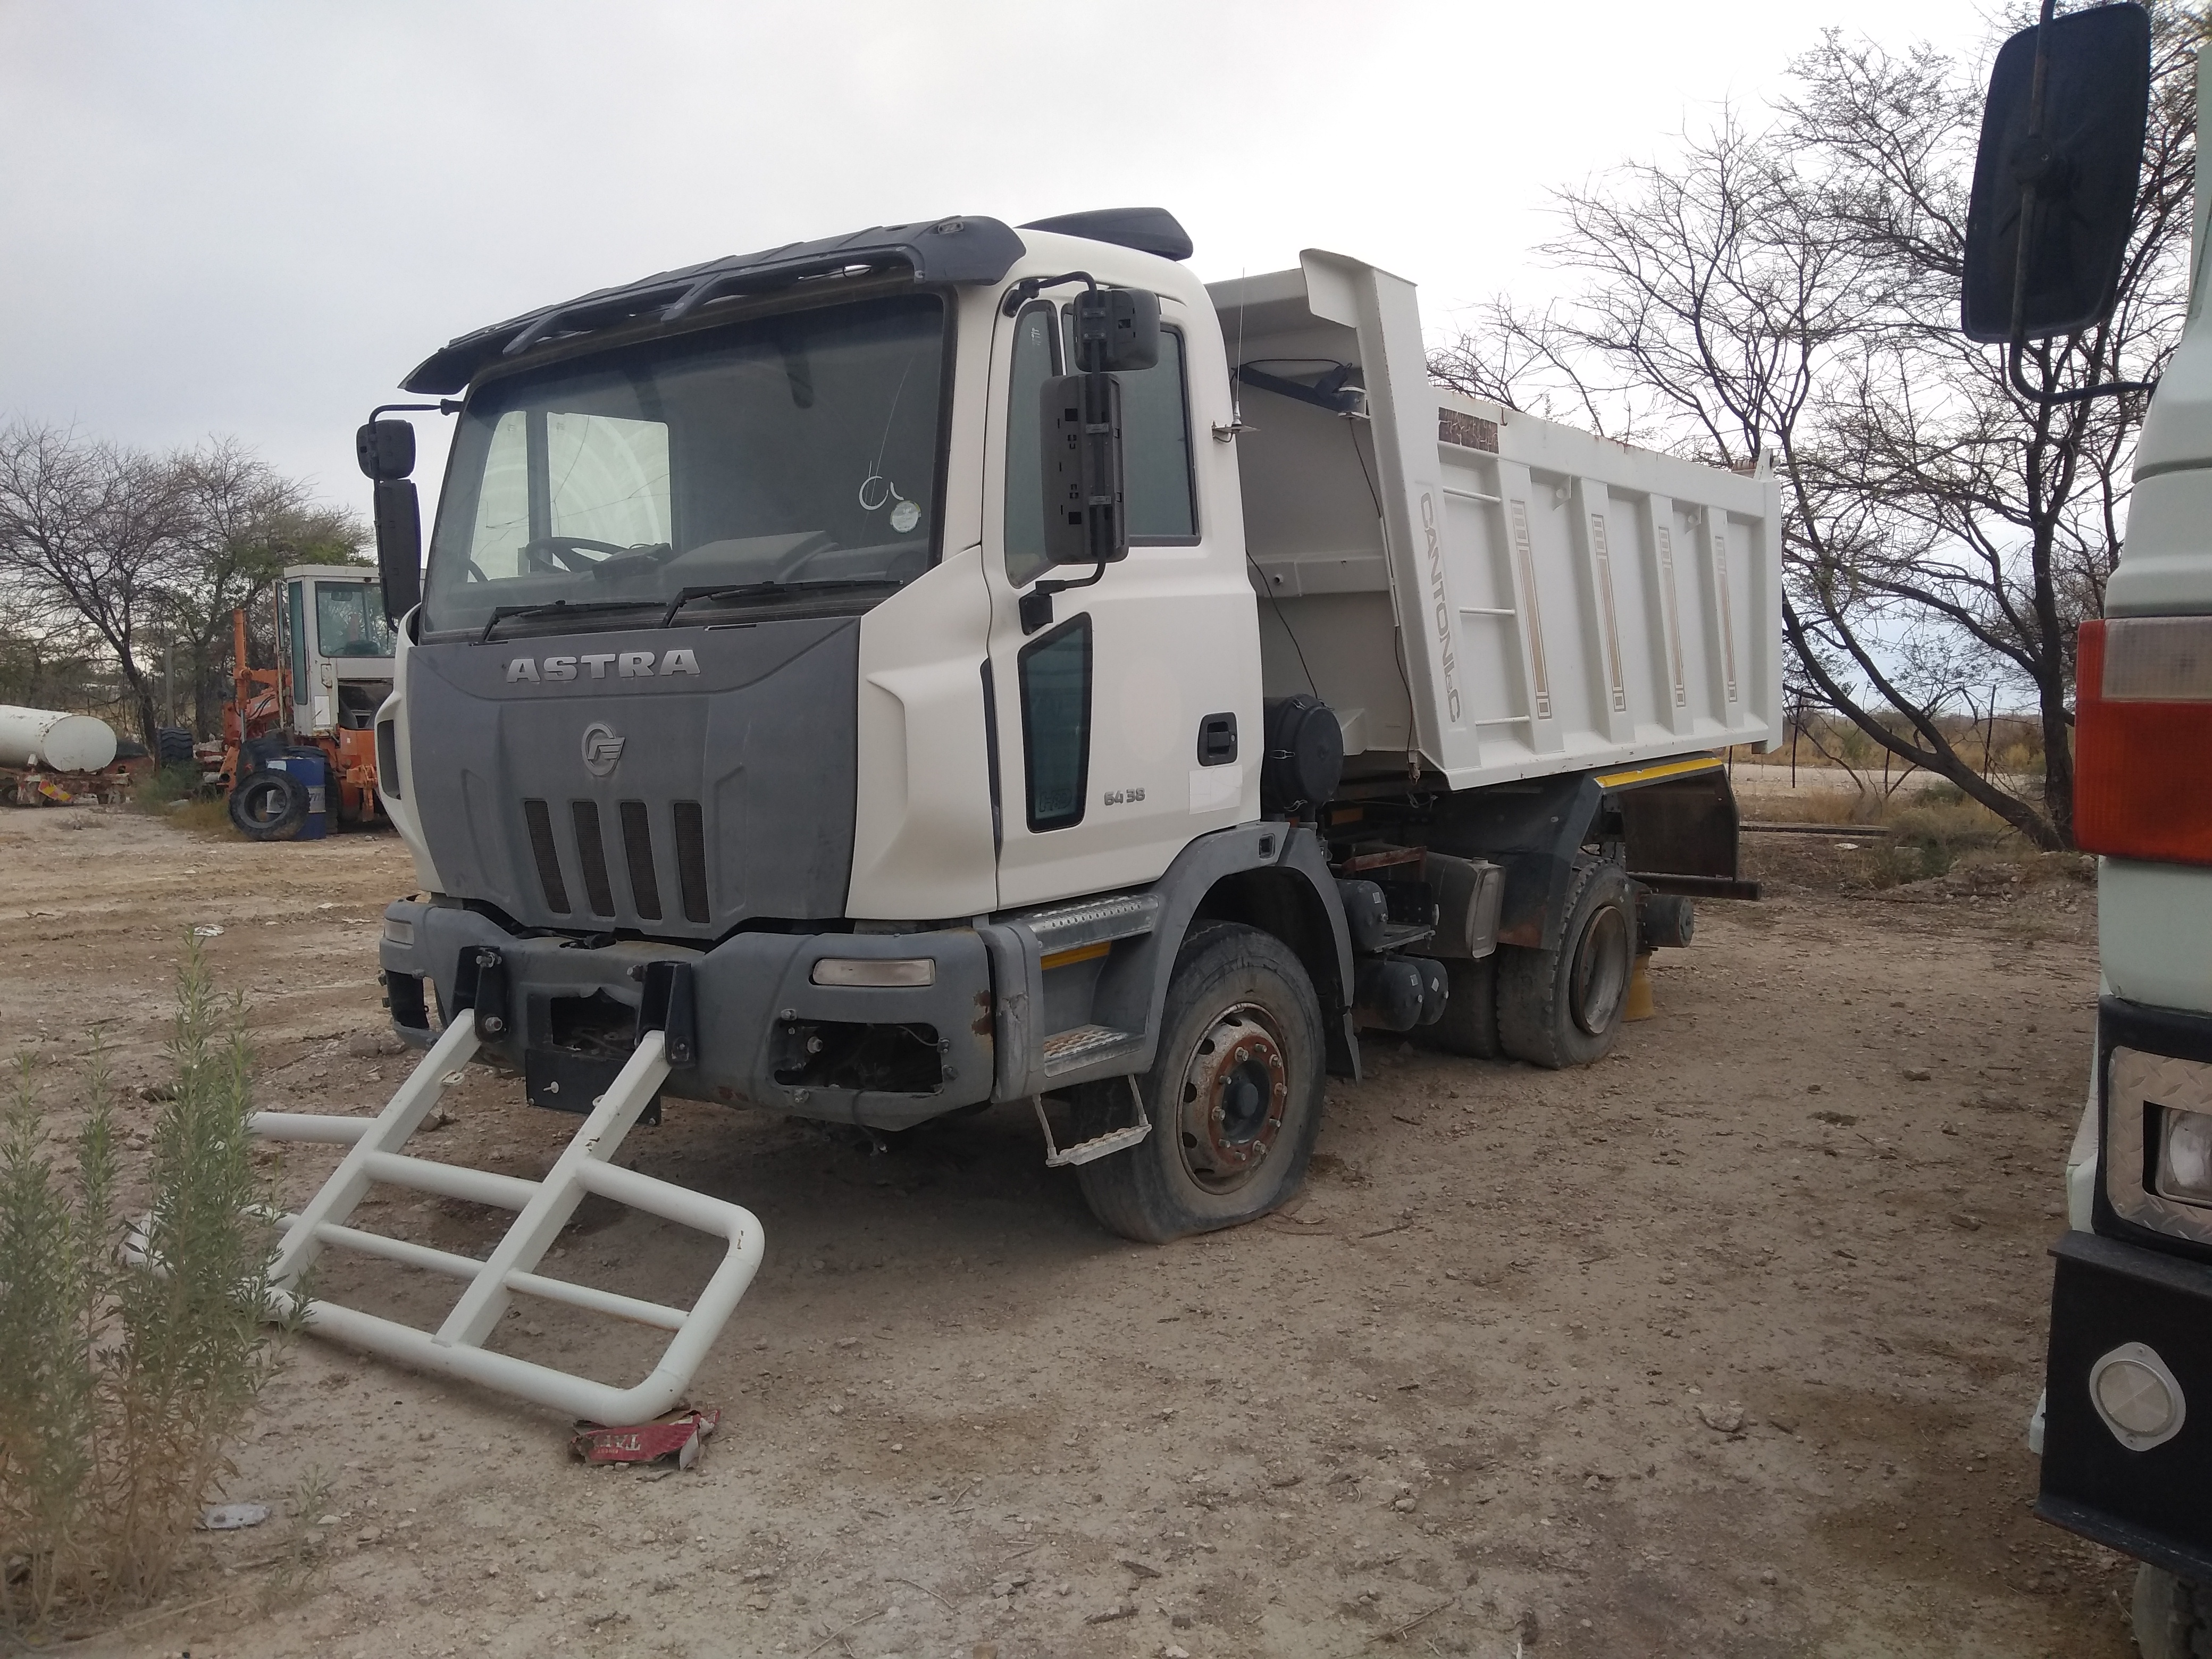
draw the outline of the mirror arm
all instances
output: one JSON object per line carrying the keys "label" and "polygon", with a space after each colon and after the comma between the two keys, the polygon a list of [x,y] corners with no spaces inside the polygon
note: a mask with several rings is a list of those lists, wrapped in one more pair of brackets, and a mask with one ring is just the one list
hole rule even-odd
{"label": "mirror arm", "polygon": [[1097,290],[1098,283],[1090,273],[1079,270],[1048,276],[1032,276],[1021,279],[1010,287],[1002,305],[1002,315],[1013,317],[1023,306],[1045,289],[1081,281],[1091,291]]}
{"label": "mirror arm", "polygon": [[437,404],[401,404],[376,406],[370,413],[369,421],[374,422],[387,413],[406,411],[436,412],[448,416],[457,413],[465,406],[460,399],[442,399]]}
{"label": "mirror arm", "polygon": [[1040,581],[1019,600],[1019,618],[1025,637],[1052,623],[1054,618],[1053,596],[1057,593],[1096,585],[1103,580],[1107,566],[1102,562],[1097,565],[1090,576],[1079,580],[1048,580]]}
{"label": "mirror arm", "polygon": [[2016,337],[2008,349],[2008,369],[2012,391],[2025,398],[2043,406],[2055,406],[2089,400],[2096,397],[2137,392],[2148,394],[2156,392],[2159,380],[2109,382],[2060,392],[2045,392],[2029,385],[2021,370],[2025,346],[2025,338]]}

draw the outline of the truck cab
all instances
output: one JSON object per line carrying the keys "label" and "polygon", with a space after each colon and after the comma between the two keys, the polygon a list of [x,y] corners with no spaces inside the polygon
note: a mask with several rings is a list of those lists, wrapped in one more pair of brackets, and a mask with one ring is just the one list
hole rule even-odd
{"label": "truck cab", "polygon": [[301,565],[287,567],[283,574],[280,644],[288,666],[289,730],[301,739],[372,730],[376,710],[392,692],[393,629],[384,613],[380,584],[374,570],[358,566]]}
{"label": "truck cab", "polygon": [[[2212,781],[2200,760],[2212,747],[2212,327],[2205,301],[2209,179],[2200,125],[2190,298],[2182,334],[2155,386],[2136,438],[2124,547],[2104,590],[2102,613],[2081,625],[2076,662],[2073,824],[2078,847],[2098,856],[2100,990],[2088,1088],[2065,1172],[2067,1230],[2055,1243],[2045,1382],[2027,1437],[2041,1460],[2038,1515],[2139,1560],[2134,1632],[2145,1659],[2212,1656]],[[2129,257],[2151,76],[2152,24],[2141,6],[2109,4],[2044,19],[2006,42],[1994,64],[1967,226],[1964,329],[2009,354],[2015,391],[2048,404],[2141,396],[2154,387],[2111,377],[2039,393],[2017,374],[2027,341],[2091,335],[2114,311],[2121,263]]]}

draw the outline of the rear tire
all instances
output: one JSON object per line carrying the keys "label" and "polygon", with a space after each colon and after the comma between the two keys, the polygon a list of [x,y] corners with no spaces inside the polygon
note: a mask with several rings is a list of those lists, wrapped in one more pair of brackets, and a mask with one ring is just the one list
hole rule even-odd
{"label": "rear tire", "polygon": [[250,773],[235,785],[228,797],[228,814],[234,825],[247,838],[257,841],[289,841],[297,838],[307,816],[309,801],[306,786],[286,772],[265,769]]}
{"label": "rear tire", "polygon": [[[1194,931],[1181,947],[1168,987],[1155,1062],[1137,1081],[1154,1128],[1141,1144],[1077,1169],[1080,1187],[1095,1216],[1108,1230],[1134,1241],[1158,1243],[1252,1220],[1281,1205],[1301,1184],[1321,1123],[1326,1049],[1319,1000],[1303,966],[1290,948],[1271,935],[1242,924],[1215,924]],[[1116,1079],[1074,1091],[1077,1133],[1085,1139],[1131,1121],[1127,1082]]]}
{"label": "rear tire", "polygon": [[1417,1042],[1466,1058],[1496,1059],[1501,1054],[1498,1018],[1497,952],[1477,960],[1447,959],[1444,963],[1450,985],[1443,1015],[1436,1023],[1413,1033]]}
{"label": "rear tire", "polygon": [[1560,945],[1548,951],[1501,946],[1498,954],[1498,1030],[1505,1053],[1534,1065],[1553,1069],[1591,1063],[1609,1053],[1618,1037],[1634,961],[1636,928],[1633,890],[1625,872],[1612,863],[1596,861],[1577,872],[1570,889]]}
{"label": "rear tire", "polygon": [[2132,1607],[2132,1630],[2142,1659],[2212,1659],[2212,1590],[2144,1563],[2139,1567]]}

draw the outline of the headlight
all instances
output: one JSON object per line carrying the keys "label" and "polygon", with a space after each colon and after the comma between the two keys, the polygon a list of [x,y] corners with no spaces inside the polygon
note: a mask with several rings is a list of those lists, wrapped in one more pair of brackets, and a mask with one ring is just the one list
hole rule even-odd
{"label": "headlight", "polygon": [[930,958],[848,958],[822,957],[814,963],[811,975],[813,983],[820,986],[878,988],[927,987],[934,984],[934,960]]}
{"label": "headlight", "polygon": [[386,941],[404,948],[411,948],[415,941],[413,923],[410,921],[386,916],[382,922],[382,937]]}
{"label": "headlight", "polygon": [[2100,1173],[2113,1212],[2122,1221],[2212,1246],[2212,1064],[2146,1052],[2119,1044],[2111,1050]]}
{"label": "headlight", "polygon": [[2212,1205],[2212,1115],[2195,1111],[2167,1109],[2160,1111],[2161,1132],[2157,1170],[2157,1190],[2163,1196],[2196,1204]]}

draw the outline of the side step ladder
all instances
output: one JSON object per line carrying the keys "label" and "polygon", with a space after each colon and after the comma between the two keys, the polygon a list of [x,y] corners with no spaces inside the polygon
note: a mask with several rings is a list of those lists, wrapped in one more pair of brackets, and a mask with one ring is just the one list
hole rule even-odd
{"label": "side step ladder", "polygon": [[[744,1207],[615,1165],[614,1154],[670,1072],[670,1032],[648,1030],[546,1176],[537,1182],[410,1157],[400,1151],[480,1047],[477,1017],[459,1010],[379,1116],[365,1119],[320,1114],[257,1113],[250,1127],[261,1138],[346,1145],[350,1151],[301,1212],[283,1218],[283,1237],[271,1269],[273,1312],[288,1316],[296,1306],[307,1328],[400,1364],[480,1384],[598,1424],[635,1424],[680,1405],[708,1350],[749,1287],[763,1255],[764,1231]],[[728,1241],[723,1259],[689,1311],[542,1275],[536,1269],[587,1193],[599,1195]],[[516,1292],[673,1332],[651,1375],[626,1390],[484,1348]],[[464,1280],[460,1298],[434,1334],[318,1297],[295,1303],[300,1278],[326,1246],[341,1247]],[[516,1219],[483,1261],[349,1226],[351,1212],[377,1182],[516,1211]]]}
{"label": "side step ladder", "polygon": [[1121,1128],[1111,1130],[1061,1150],[1056,1146],[1041,1094],[1030,1097],[1045,1139],[1047,1166],[1054,1168],[1082,1165],[1142,1143],[1152,1130],[1135,1077],[1126,1078],[1135,1109],[1136,1122]]}

